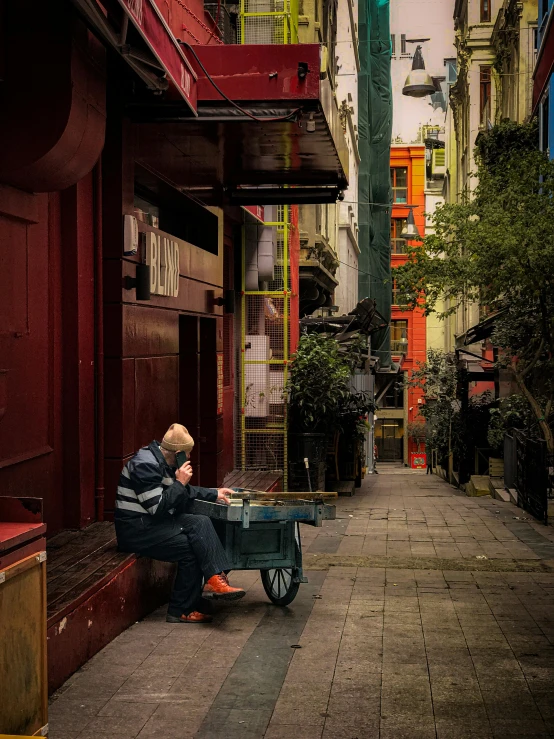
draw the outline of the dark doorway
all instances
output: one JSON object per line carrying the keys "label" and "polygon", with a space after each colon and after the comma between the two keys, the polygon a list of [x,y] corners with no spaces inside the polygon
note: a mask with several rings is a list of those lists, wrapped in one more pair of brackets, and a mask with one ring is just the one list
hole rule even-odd
{"label": "dark doorway", "polygon": [[379,461],[394,462],[403,460],[403,439],[404,431],[402,419],[378,419],[375,424],[375,442],[377,446]]}

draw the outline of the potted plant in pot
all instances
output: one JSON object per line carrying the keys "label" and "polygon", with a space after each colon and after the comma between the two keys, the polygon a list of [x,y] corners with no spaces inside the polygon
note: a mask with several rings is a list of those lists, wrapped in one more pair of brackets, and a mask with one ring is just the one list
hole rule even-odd
{"label": "potted plant in pot", "polygon": [[375,405],[366,392],[350,392],[349,396],[341,402],[338,421],[339,439],[338,449],[339,457],[339,471],[341,480],[355,480],[356,487],[360,487],[362,475],[363,457],[363,446],[366,436],[368,425],[368,413],[375,411]]}
{"label": "potted plant in pot", "polygon": [[302,334],[291,365],[287,386],[288,393],[289,485],[291,489],[302,490],[306,488],[307,477],[304,459],[308,458],[310,465],[310,476],[313,489],[324,489],[325,461],[328,439],[337,426],[341,405],[350,395],[350,365],[340,352],[338,344],[333,338],[323,334]]}

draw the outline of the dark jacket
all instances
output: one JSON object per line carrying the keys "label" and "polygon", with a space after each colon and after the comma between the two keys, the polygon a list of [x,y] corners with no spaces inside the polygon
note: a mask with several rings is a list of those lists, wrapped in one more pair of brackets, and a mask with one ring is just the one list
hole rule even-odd
{"label": "dark jacket", "polygon": [[115,526],[119,549],[123,551],[140,553],[180,533],[181,529],[178,520],[178,514],[186,512],[189,502],[196,498],[215,502],[218,490],[214,489],[184,485],[174,478],[176,470],[168,465],[159,447],[159,442],[154,441],[138,451],[122,470],[116,497]]}

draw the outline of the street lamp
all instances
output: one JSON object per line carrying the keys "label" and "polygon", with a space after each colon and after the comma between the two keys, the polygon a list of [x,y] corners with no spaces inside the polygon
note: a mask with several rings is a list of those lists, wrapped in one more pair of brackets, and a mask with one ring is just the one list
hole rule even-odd
{"label": "street lamp", "polygon": [[[402,92],[403,95],[419,98],[434,94],[437,90],[433,79],[425,69],[425,64],[423,58],[421,45],[417,45],[413,59],[412,68],[406,79]],[[425,39],[417,39],[422,41]]]}
{"label": "street lamp", "polygon": [[420,241],[421,237],[416,225],[413,213],[413,206],[407,206],[403,205],[403,207],[409,207],[409,213],[406,224],[401,233],[399,237],[407,241]]}

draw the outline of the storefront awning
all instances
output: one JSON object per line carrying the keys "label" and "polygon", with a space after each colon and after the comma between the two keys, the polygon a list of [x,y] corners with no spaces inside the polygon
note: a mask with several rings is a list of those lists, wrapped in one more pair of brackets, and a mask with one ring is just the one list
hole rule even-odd
{"label": "storefront awning", "polygon": [[340,193],[348,184],[348,152],[336,102],[328,80],[321,78],[321,47],[317,44],[203,45],[191,46],[175,38],[153,0],[72,0],[97,36],[117,50],[145,84],[134,86],[125,97],[125,109],[136,125],[136,161],[179,188],[211,205],[233,204],[240,205],[335,202]]}
{"label": "storefront awning", "polygon": [[74,4],[99,37],[117,50],[144,82],[147,89],[183,105],[192,116],[196,115],[196,76],[177,40],[173,35],[154,0],[105,0],[101,3],[97,0],[72,0]]}
{"label": "storefront awning", "polygon": [[142,99],[129,103],[128,110],[136,125],[136,158],[144,166],[157,172],[175,185],[209,204],[231,203],[239,205],[334,202],[348,183],[348,153],[336,106],[328,81],[320,79],[320,45],[263,46],[265,45],[197,47],[185,49],[197,75],[197,118],[183,113],[182,106],[172,101],[146,102]]}

